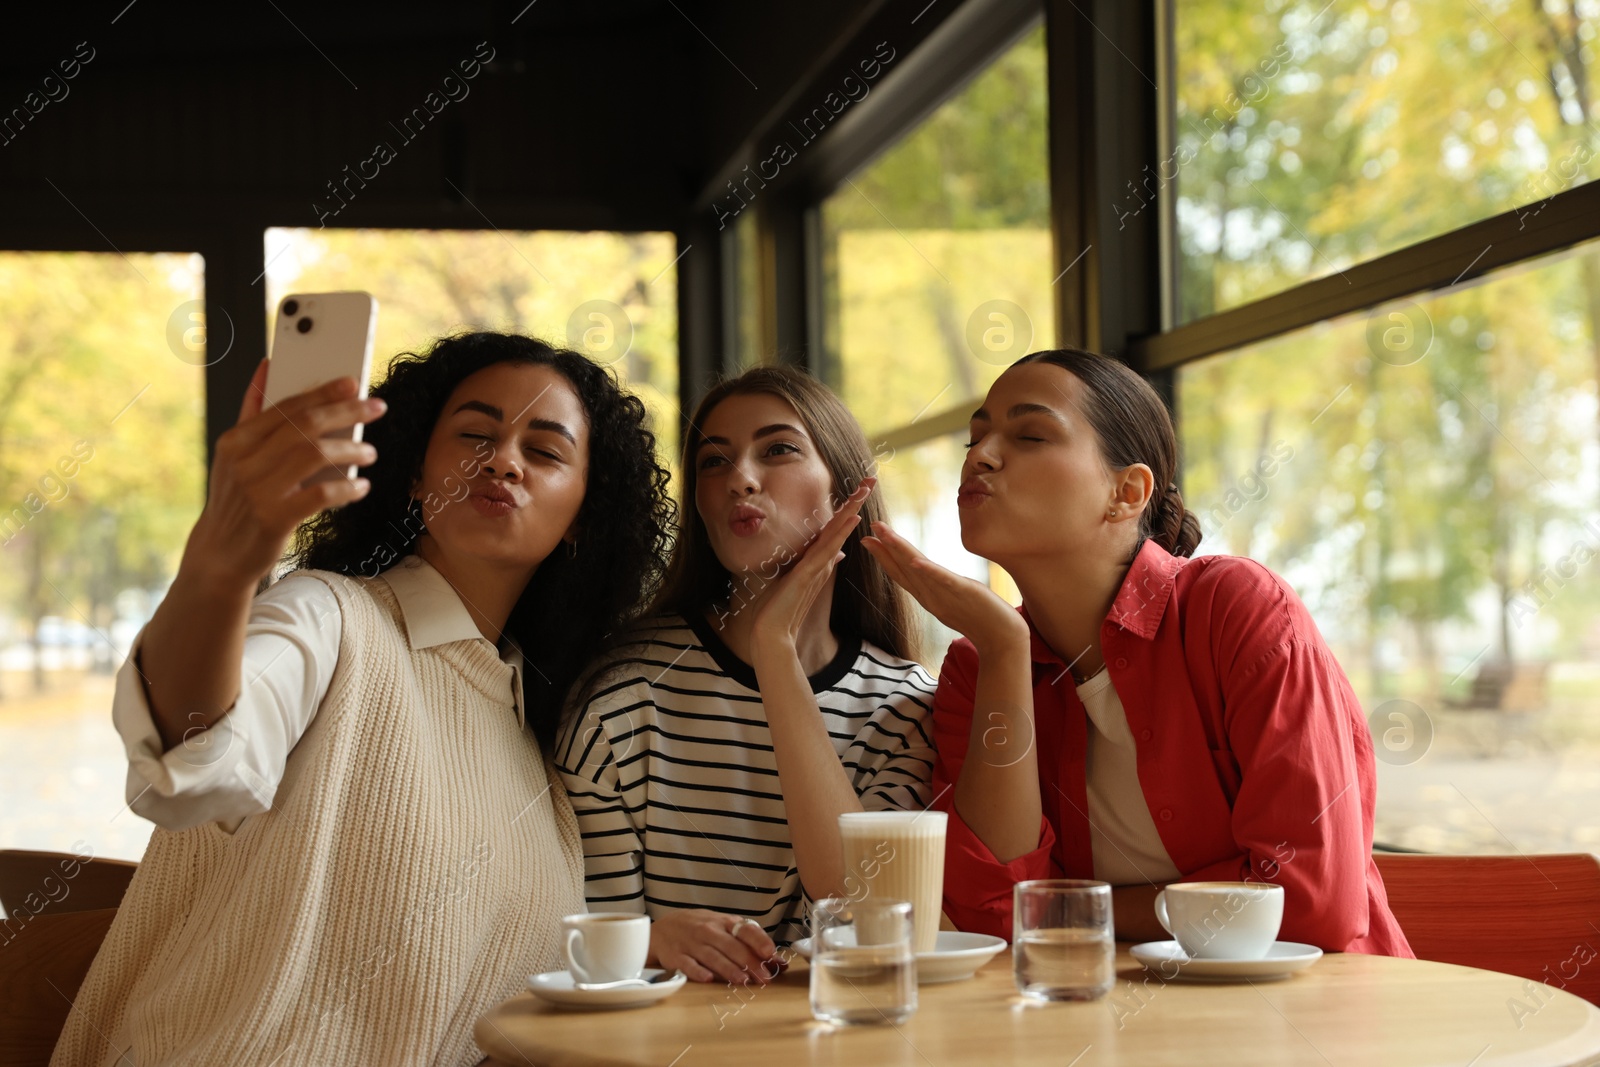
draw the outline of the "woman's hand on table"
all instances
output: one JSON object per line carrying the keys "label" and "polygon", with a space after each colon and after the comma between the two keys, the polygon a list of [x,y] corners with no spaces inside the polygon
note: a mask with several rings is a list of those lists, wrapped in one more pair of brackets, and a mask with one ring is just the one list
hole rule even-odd
{"label": "woman's hand on table", "polygon": [[777,955],[776,945],[755,920],[704,909],[682,909],[666,912],[653,920],[650,935],[650,956],[657,966],[667,970],[682,970],[692,981],[709,982],[720,979],[736,985],[756,984],[764,985],[780,973],[784,965]]}

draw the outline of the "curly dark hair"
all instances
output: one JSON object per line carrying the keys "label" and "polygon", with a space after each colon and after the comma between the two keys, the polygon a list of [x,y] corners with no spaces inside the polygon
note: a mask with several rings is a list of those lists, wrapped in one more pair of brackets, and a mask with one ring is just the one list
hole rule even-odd
{"label": "curly dark hair", "polygon": [[365,427],[364,437],[376,447],[380,459],[362,471],[372,485],[365,497],[307,519],[298,530],[287,559],[296,566],[373,577],[414,551],[425,513],[409,492],[421,473],[427,445],[447,399],[463,380],[480,370],[502,363],[547,365],[568,379],[578,395],[589,422],[589,463],[586,490],[577,520],[583,531],[582,548],[573,559],[558,547],[539,567],[511,611],[504,633],[522,650],[529,668],[524,675],[526,721],[548,752],[560,718],[564,696],[590,655],[635,617],[660,580],[676,518],[676,506],[669,492],[670,473],[659,464],[643,401],[620,386],[612,372],[581,355],[516,333],[471,332],[438,339],[425,354],[400,353],[371,395],[386,400],[388,413]]}

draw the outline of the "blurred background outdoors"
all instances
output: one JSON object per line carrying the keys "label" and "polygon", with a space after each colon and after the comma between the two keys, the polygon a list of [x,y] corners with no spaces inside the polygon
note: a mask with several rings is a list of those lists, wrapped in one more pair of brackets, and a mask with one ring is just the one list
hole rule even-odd
{"label": "blurred background outdoors", "polygon": [[[1184,498],[1205,531],[1201,551],[1249,555],[1284,575],[1309,606],[1368,711],[1380,760],[1377,839],[1402,848],[1480,853],[1600,850],[1600,253],[1591,243],[1429,297],[1334,321],[1181,367],[1176,380]],[[1490,20],[1464,18],[1455,0],[1335,0],[1331,3],[1177,0],[1175,172],[1107,193],[1137,215],[1158,192],[1176,195],[1179,318],[1197,320],[1489,216],[1527,206],[1600,172],[1600,141],[1594,134],[1600,5],[1488,3]],[[204,497],[203,369],[224,329],[180,310],[203,293],[206,267],[197,255],[0,254],[0,846],[66,850],[81,838],[101,855],[138,858],[151,828],[123,808],[124,760],[109,718],[112,678],[131,638],[161,598]],[[1034,29],[819,204],[822,350],[813,362],[884,448],[881,486],[898,527],[933,556],[1016,597],[1004,574],[961,550],[954,497],[966,431],[919,434],[919,419],[971,402],[1019,355],[1056,344],[1051,243],[1043,29]],[[675,238],[666,233],[268,229],[260,319],[230,327],[258,331],[287,292],[366,288],[381,301],[375,377],[389,356],[463,327],[512,329],[588,347],[646,400],[668,460],[676,465],[679,381]],[[725,340],[738,367],[775,358],[748,300],[734,292]],[[754,211],[731,222],[732,286],[748,295],[760,286]],[[929,666],[935,670],[951,635],[928,619]],[[57,464],[81,440],[93,450],[70,479]]]}

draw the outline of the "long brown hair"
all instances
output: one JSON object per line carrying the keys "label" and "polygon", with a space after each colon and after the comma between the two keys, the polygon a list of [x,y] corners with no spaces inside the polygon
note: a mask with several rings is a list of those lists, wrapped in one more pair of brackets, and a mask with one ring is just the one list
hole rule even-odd
{"label": "long brown hair", "polygon": [[[645,615],[671,612],[700,618],[717,602],[736,594],[731,573],[718,561],[695,503],[697,483],[696,455],[705,439],[699,428],[718,405],[734,395],[769,394],[783,399],[793,407],[830,473],[832,505],[837,509],[862,480],[876,472],[876,459],[859,424],[836,394],[806,372],[780,365],[759,366],[714,386],[696,406],[683,449],[681,526],[663,583]],[[836,633],[858,636],[903,659],[917,659],[919,627],[913,619],[909,600],[860,542],[867,526],[860,522],[844,542],[845,557],[836,568],[829,627]],[[868,522],[886,519],[880,489],[873,490],[859,512]]]}
{"label": "long brown hair", "polygon": [[1080,412],[1096,432],[1104,461],[1116,471],[1141,462],[1151,469],[1155,482],[1151,499],[1140,516],[1139,539],[1152,538],[1171,555],[1190,556],[1203,538],[1197,518],[1185,508],[1176,482],[1178,447],[1172,420],[1164,402],[1154,388],[1127,365],[1106,356],[1073,347],[1035,352],[1020,358],[1013,366],[1043,361],[1073,373],[1085,387],[1087,401]]}

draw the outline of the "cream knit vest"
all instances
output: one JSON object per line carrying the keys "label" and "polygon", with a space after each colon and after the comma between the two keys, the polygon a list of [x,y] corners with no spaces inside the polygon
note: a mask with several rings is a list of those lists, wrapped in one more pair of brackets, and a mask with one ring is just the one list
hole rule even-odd
{"label": "cream knit vest", "polygon": [[411,652],[397,600],[386,582],[307,570],[333,588],[343,614],[339,658],[328,693],[290,758],[270,812],[249,816],[231,837],[214,823],[175,833],[157,828],[99,954],[92,964],[52,1059],[52,1067],[118,1063],[118,1052],[133,1046],[122,1064],[232,1066],[261,1064],[467,1065],[482,1059],[471,1034],[477,1016],[525,987],[526,975],[560,967],[559,919],[584,909],[582,848],[569,800],[534,739],[516,724],[511,671],[487,641],[462,641]]}

